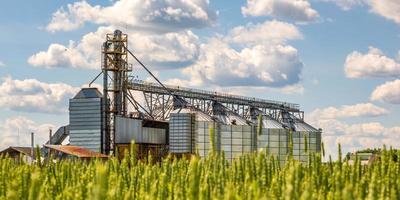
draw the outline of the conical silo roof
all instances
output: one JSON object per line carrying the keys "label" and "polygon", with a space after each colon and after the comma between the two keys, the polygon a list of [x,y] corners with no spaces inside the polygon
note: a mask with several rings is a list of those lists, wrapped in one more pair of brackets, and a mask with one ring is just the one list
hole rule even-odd
{"label": "conical silo roof", "polygon": [[196,120],[197,121],[214,121],[212,117],[209,115],[199,110],[192,108],[179,108],[172,111],[171,114],[174,113],[191,113],[195,114]]}
{"label": "conical silo roof", "polygon": [[273,119],[267,115],[263,115],[262,124],[262,128],[275,129],[282,129],[284,128],[282,124],[274,119]]}
{"label": "conical silo roof", "polygon": [[[258,109],[254,109],[253,111],[252,109],[252,115],[257,116],[261,115],[262,117],[262,128],[271,129],[284,129],[284,128],[283,124],[272,118],[272,117]],[[258,119],[256,118],[252,120],[254,124],[258,124]]]}
{"label": "conical silo roof", "polygon": [[229,125],[249,125],[248,121],[237,114],[231,111],[220,103],[213,103],[213,115],[216,119],[224,124]]}
{"label": "conical silo roof", "polygon": [[97,88],[82,88],[75,96],[73,99],[77,99],[90,98],[101,98],[103,96]]}

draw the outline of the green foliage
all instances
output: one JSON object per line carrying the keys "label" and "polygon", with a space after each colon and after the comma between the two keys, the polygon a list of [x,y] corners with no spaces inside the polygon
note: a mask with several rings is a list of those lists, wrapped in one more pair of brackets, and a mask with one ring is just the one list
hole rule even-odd
{"label": "green foliage", "polygon": [[[121,161],[111,157],[108,161],[96,160],[90,161],[68,160],[60,161],[56,163],[30,164],[19,163],[9,158],[0,158],[0,200],[5,199],[92,199],[290,199],[400,199],[400,162],[393,159],[394,155],[398,156],[398,151],[382,149],[381,158],[368,165],[362,165],[358,159],[352,164],[338,160],[325,163],[321,161],[321,155],[310,153],[309,162],[301,163],[289,157],[284,166],[280,165],[279,160],[264,153],[248,154],[229,162],[224,159],[223,154],[216,153],[204,159],[194,156],[190,159],[182,159],[166,158],[158,163],[139,161],[134,154]],[[135,151],[134,144],[131,151]]]}
{"label": "green foliage", "polygon": [[262,127],[263,117],[264,116],[260,115],[259,114],[258,119],[257,134],[257,135],[261,135],[262,133]]}
{"label": "green foliage", "polygon": [[212,126],[210,126],[209,131],[210,136],[209,141],[210,139],[209,143],[210,141],[211,152],[214,153],[215,151],[215,136],[214,127]]}

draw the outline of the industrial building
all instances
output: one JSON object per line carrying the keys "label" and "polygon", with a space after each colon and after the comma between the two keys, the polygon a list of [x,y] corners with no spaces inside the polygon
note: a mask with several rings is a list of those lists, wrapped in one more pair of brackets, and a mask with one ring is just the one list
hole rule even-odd
{"label": "industrial building", "polygon": [[[306,161],[308,152],[320,152],[321,130],[311,126],[304,121],[304,113],[297,104],[255,98],[201,90],[181,87],[164,85],[150,71],[128,48],[128,36],[117,29],[114,33],[106,35],[106,40],[102,47],[102,71],[91,83],[100,77],[104,78],[102,92],[95,88],[84,88],[69,101],[69,125],[60,128],[51,138],[50,144],[55,145],[60,144],[68,135],[70,144],[108,155],[118,152],[121,156],[133,140],[138,145],[141,152],[151,152],[155,155],[161,157],[169,153],[178,155],[197,154],[203,157],[207,155],[211,149],[224,153],[228,160],[236,158],[242,154],[264,150],[276,156],[283,162],[289,152],[289,143],[293,140],[293,156],[300,161]],[[132,66],[127,58],[134,58],[134,63],[141,66],[155,79],[155,83],[146,82],[134,79],[132,73]],[[138,99],[137,94],[143,95]]]}

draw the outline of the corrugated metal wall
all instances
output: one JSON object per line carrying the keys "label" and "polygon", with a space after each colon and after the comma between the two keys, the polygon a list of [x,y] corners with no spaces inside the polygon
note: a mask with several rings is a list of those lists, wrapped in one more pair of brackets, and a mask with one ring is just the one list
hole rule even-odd
{"label": "corrugated metal wall", "polygon": [[[244,153],[248,153],[252,152],[256,149],[261,150],[265,150],[279,159],[283,164],[289,152],[289,130],[282,128],[263,128],[261,134],[257,135],[255,126],[243,125],[227,125],[215,122],[194,121],[195,117],[193,113],[179,113],[172,116],[170,122],[170,153],[198,153],[202,157],[206,157],[211,149],[210,138],[210,127],[214,127],[214,133],[215,151],[224,151],[227,160],[231,160],[240,156]],[[166,130],[158,128],[142,127],[142,120],[119,117],[117,117],[116,124],[116,144],[129,144],[133,139],[136,143],[159,144],[166,144]],[[307,161],[308,152],[320,152],[321,132],[309,131],[292,132],[293,150],[293,154],[294,158],[303,162]],[[99,137],[93,131],[84,129],[85,130],[74,130],[75,136],[71,138],[75,145],[81,146],[83,145],[88,148],[92,145],[98,145],[97,140],[93,140],[94,137]],[[305,144],[305,137],[307,137],[307,144]],[[81,137],[75,137],[79,133]],[[76,138],[80,139],[77,142]]]}
{"label": "corrugated metal wall", "polygon": [[288,154],[289,139],[288,132],[286,129],[280,128],[263,128],[261,134],[257,136],[257,143],[258,151],[266,151],[271,155],[277,157],[280,161],[282,163],[284,162]]}
{"label": "corrugated metal wall", "polygon": [[138,141],[143,141],[140,143],[157,144],[167,144],[166,139],[166,129],[148,127],[144,127],[143,126],[141,138],[139,135]]}
{"label": "corrugated metal wall", "polygon": [[219,134],[220,134],[219,124],[214,122],[215,121],[196,121],[196,133],[197,137],[196,144],[196,149],[201,157],[204,157],[208,155],[208,154],[211,150],[210,129],[211,128],[215,129],[214,130],[214,134],[215,150],[218,151],[220,150],[220,142],[219,138],[220,138]]}
{"label": "corrugated metal wall", "polygon": [[[276,121],[271,119],[263,119],[263,127],[260,134],[257,133],[257,125],[236,125],[224,124],[220,122],[202,122],[196,121],[196,126],[197,144],[196,142],[197,151],[201,157],[207,156],[208,153],[211,149],[209,127],[214,125],[214,130],[216,151],[224,151],[226,159],[231,160],[236,158],[246,153],[263,150],[279,159],[280,163],[283,164],[289,154],[290,134],[291,132],[287,129],[283,128],[283,125]],[[321,148],[321,132],[306,124],[297,123],[296,126],[300,130],[296,132],[292,132],[293,152],[294,159],[304,162],[307,161],[309,152],[320,152]]]}
{"label": "corrugated metal wall", "polygon": [[102,120],[102,102],[101,98],[79,98],[77,99],[70,99],[69,104],[69,110],[70,132],[69,130],[70,136],[69,140],[71,145],[83,147],[91,150],[97,152],[101,152],[101,142]]}
{"label": "corrugated metal wall", "polygon": [[116,115],[115,126],[115,143],[120,144],[127,144],[131,143],[132,140],[135,140],[135,142],[139,142],[137,140],[140,134],[141,136],[142,134],[142,120],[128,118],[117,116]]}
{"label": "corrugated metal wall", "polygon": [[195,151],[196,138],[195,133],[195,114],[191,113],[171,113],[170,117],[169,126],[169,137],[170,153],[194,153]]}
{"label": "corrugated metal wall", "polygon": [[118,144],[128,144],[135,140],[135,143],[158,144],[167,144],[166,137],[166,130],[161,128],[146,127],[142,127],[142,120],[123,117],[116,116],[116,120],[115,141]]}
{"label": "corrugated metal wall", "polygon": [[257,145],[259,151],[263,150],[268,152],[270,154],[275,156],[283,163],[289,153],[290,149],[289,147],[290,143],[290,134],[292,134],[293,152],[293,158],[300,161],[304,162],[308,162],[308,154],[311,152],[320,152],[321,148],[321,133],[317,131],[311,131],[291,132],[285,129],[262,129],[262,134],[257,136]]}
{"label": "corrugated metal wall", "polygon": [[245,153],[249,153],[252,152],[253,147],[252,146],[255,135],[254,129],[252,126],[246,125],[221,125],[221,135],[220,133],[221,141],[221,150],[225,152],[225,157],[229,160],[236,158],[240,156]]}
{"label": "corrugated metal wall", "polygon": [[321,134],[320,132],[314,131],[307,131],[309,132],[304,131],[298,132],[293,132],[293,155],[296,160],[299,160],[303,162],[307,162],[308,160],[308,156],[309,152],[320,152]]}

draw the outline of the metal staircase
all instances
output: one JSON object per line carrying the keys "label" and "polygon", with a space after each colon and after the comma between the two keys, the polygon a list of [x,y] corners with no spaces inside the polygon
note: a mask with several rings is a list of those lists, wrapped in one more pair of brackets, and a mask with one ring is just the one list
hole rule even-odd
{"label": "metal staircase", "polygon": [[46,144],[59,145],[62,143],[69,134],[69,125],[65,125],[67,126],[61,126],[52,136],[50,140],[51,141],[47,141]]}

